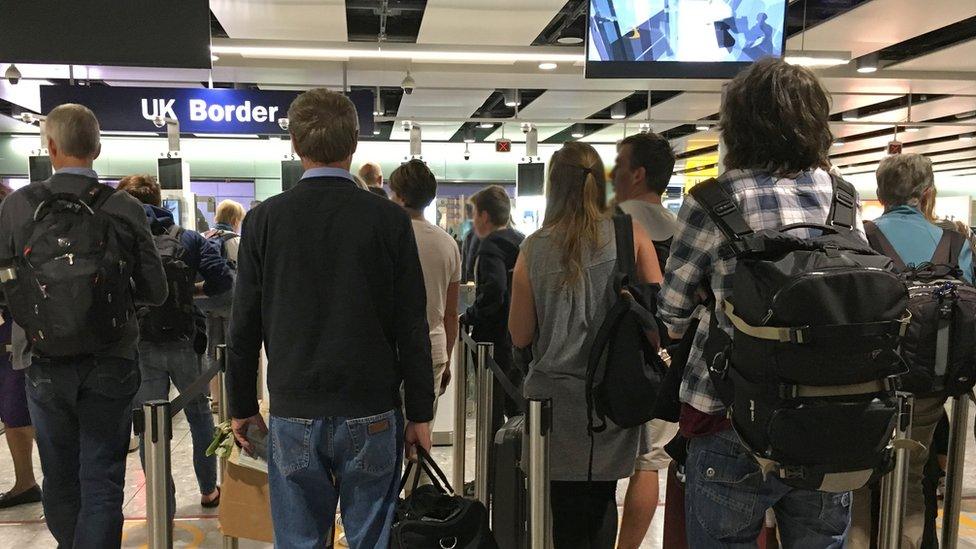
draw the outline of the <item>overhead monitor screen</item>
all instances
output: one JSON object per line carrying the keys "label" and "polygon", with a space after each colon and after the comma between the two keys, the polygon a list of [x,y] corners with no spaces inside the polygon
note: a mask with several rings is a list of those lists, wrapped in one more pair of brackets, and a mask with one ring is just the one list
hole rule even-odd
{"label": "overhead monitor screen", "polygon": [[592,78],[728,78],[753,62],[767,56],[782,57],[785,45],[785,23],[788,0],[589,0],[586,76]]}
{"label": "overhead monitor screen", "polygon": [[181,0],[177,1],[139,0],[0,0],[0,56],[3,62],[193,68],[209,69],[211,65],[210,42],[210,13],[208,0]]}
{"label": "overhead monitor screen", "polygon": [[518,165],[516,184],[516,193],[517,197],[536,196],[543,196],[545,192],[544,186],[545,172],[544,164],[540,163],[523,163]]}
{"label": "overhead monitor screen", "polygon": [[162,190],[179,190],[183,189],[183,179],[182,160],[179,158],[161,158],[157,160],[158,172],[158,182]]}

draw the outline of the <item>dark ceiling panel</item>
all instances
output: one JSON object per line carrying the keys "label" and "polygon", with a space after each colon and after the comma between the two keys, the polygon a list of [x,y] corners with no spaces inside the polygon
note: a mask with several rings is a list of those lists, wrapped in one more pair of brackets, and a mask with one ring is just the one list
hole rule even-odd
{"label": "dark ceiling panel", "polygon": [[[543,143],[562,143],[580,138],[572,135],[576,129],[581,129],[584,137],[606,128],[606,124],[584,124],[570,126],[544,140]],[[640,91],[632,94],[622,100],[626,107],[626,117],[632,116],[646,109],[648,104],[648,92]],[[651,106],[657,105],[669,100],[683,92],[677,91],[654,91],[651,97]],[[600,120],[610,120],[611,109],[615,103],[585,118]],[[638,120],[632,121],[639,124]]]}
{"label": "dark ceiling panel", "polygon": [[351,42],[381,42],[416,43],[426,6],[426,0],[346,0],[346,11],[348,39]]}
{"label": "dark ceiling panel", "polygon": [[878,54],[880,68],[928,54],[958,44],[976,39],[976,17],[971,17],[893,45],[868,55]]}

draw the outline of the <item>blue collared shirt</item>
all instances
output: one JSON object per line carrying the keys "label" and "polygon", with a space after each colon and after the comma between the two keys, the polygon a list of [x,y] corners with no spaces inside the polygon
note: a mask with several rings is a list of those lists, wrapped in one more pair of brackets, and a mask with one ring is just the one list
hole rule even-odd
{"label": "blue collared shirt", "polygon": [[[918,208],[902,205],[890,209],[874,222],[890,242],[902,260],[907,265],[918,265],[930,261],[943,235],[943,229],[929,222]],[[963,248],[959,256],[959,265],[967,281],[972,282],[973,278],[973,253],[971,247],[967,244]]]}
{"label": "blue collared shirt", "polygon": [[323,177],[335,177],[347,179],[355,184],[355,180],[352,174],[348,171],[340,168],[328,167],[318,167],[306,170],[303,174],[302,180],[310,178]]}
{"label": "blue collared shirt", "polygon": [[58,170],[57,169],[57,173],[79,175],[96,179],[98,179],[98,175],[94,170],[90,168],[74,167],[66,167]]}

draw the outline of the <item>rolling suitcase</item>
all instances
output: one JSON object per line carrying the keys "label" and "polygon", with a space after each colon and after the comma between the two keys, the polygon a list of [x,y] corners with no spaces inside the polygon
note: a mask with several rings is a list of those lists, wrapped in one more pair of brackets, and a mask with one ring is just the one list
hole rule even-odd
{"label": "rolling suitcase", "polygon": [[525,417],[520,414],[509,419],[496,434],[494,441],[493,480],[491,487],[492,527],[499,549],[524,549],[528,547],[527,524],[527,503],[526,476],[522,467],[522,456],[523,438],[525,431]]}

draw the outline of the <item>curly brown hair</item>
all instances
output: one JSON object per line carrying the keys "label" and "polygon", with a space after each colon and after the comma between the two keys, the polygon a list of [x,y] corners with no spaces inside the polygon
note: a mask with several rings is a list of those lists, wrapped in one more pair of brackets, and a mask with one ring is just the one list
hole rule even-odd
{"label": "curly brown hair", "polygon": [[761,169],[778,176],[793,174],[812,168],[829,168],[828,153],[834,139],[829,126],[830,102],[829,95],[812,71],[776,58],[766,58],[757,62],[734,78],[727,87],[721,111],[720,126],[726,153],[724,161],[726,169]]}

